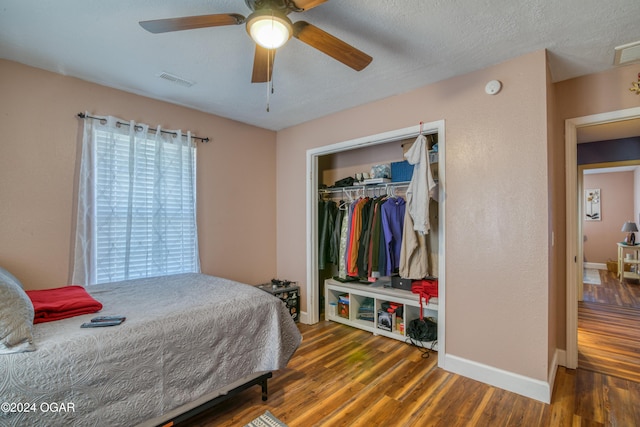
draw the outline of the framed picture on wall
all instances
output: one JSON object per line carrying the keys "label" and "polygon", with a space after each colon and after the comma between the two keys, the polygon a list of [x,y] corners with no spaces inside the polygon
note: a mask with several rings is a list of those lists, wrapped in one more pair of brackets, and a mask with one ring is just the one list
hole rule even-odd
{"label": "framed picture on wall", "polygon": [[600,189],[585,189],[584,202],[584,221],[601,221],[601,196]]}

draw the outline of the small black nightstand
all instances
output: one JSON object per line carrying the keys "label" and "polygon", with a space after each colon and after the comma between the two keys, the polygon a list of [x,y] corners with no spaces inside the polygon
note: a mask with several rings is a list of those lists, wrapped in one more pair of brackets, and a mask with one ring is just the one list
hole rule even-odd
{"label": "small black nightstand", "polygon": [[295,322],[299,322],[300,302],[300,297],[299,286],[291,284],[285,287],[275,286],[270,283],[259,285],[257,287],[275,296],[283,301],[286,305],[291,315]]}

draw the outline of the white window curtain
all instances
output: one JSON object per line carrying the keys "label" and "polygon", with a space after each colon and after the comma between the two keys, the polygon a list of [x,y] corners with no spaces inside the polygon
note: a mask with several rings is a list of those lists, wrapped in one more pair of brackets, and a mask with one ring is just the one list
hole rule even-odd
{"label": "white window curtain", "polygon": [[161,128],[150,131],[148,125],[124,121],[110,116],[84,120],[79,186],[74,267],[71,283],[87,285],[139,278],[200,271],[196,219],[196,146],[189,132],[185,135],[175,130],[163,132]]}

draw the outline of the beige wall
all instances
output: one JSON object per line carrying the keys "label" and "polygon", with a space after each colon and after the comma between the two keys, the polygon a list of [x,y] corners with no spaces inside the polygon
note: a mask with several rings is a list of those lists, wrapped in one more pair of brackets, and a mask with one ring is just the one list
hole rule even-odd
{"label": "beige wall", "polygon": [[547,363],[551,370],[556,359],[558,347],[564,347],[564,337],[561,342],[558,330],[557,289],[563,287],[565,270],[563,261],[564,257],[564,238],[561,236],[565,217],[565,204],[561,194],[558,190],[558,182],[564,182],[564,166],[561,162],[563,146],[555,141],[554,125],[556,120],[555,101],[555,89],[552,81],[551,70],[547,61],[546,80],[546,120],[548,176],[548,227],[547,232],[550,237],[548,256],[549,267],[548,272],[548,303],[547,307],[548,313],[548,334]]}
{"label": "beige wall", "polygon": [[[640,97],[629,90],[632,82],[637,82],[640,68],[637,64],[615,68],[611,70],[564,81],[555,84],[557,113],[560,119],[556,123],[557,128],[564,130],[564,120],[568,119],[640,106]],[[564,138],[559,140],[564,144]]]}
{"label": "beige wall", "polygon": [[[278,234],[278,275],[303,282],[306,278],[306,206],[305,202],[306,150],[330,144],[441,119],[445,119],[446,135],[446,283],[446,342],[448,354],[545,381],[548,374],[548,279],[549,263],[547,154],[546,55],[543,50],[489,68],[424,87],[408,93],[358,107],[280,131],[277,140]],[[491,79],[500,79],[504,86],[497,96],[485,95],[484,86]]]}
{"label": "beige wall", "polygon": [[617,260],[617,247],[616,243],[622,241],[627,234],[620,231],[624,222],[634,220],[634,172],[628,172],[585,174],[583,180],[583,189],[590,189],[599,188],[601,192],[601,221],[583,221],[583,232],[584,238],[583,249],[585,262],[596,263],[604,263],[608,260]]}
{"label": "beige wall", "polygon": [[175,129],[191,130],[197,135],[211,138],[212,142],[198,145],[197,182],[200,253],[203,272],[251,283],[261,283],[274,277],[276,272],[275,235],[275,133],[190,109],[131,94],[0,59],[0,265],[13,272],[29,290],[67,285],[70,275],[70,260],[75,197],[78,136],[82,125],[76,114],[86,110],[97,115],[110,115]]}

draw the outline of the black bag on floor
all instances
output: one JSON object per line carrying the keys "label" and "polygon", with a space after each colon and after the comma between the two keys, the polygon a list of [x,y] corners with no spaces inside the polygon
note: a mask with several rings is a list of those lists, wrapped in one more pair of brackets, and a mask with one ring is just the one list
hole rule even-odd
{"label": "black bag on floor", "polygon": [[407,334],[412,340],[425,342],[429,341],[433,341],[437,340],[437,323],[430,319],[426,317],[422,319],[415,319],[410,321],[407,330]]}

